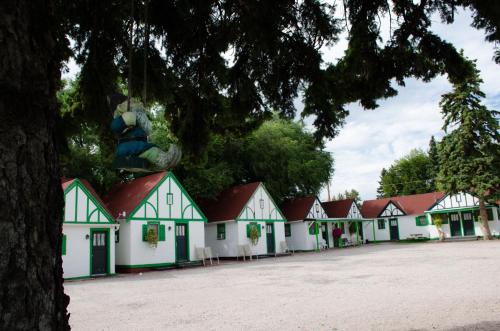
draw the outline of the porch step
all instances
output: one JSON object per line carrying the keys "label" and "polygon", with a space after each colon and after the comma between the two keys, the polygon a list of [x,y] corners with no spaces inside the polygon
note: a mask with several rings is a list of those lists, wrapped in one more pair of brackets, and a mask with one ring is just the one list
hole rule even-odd
{"label": "porch step", "polygon": [[461,237],[456,237],[446,238],[445,241],[472,241],[479,240],[482,238],[479,236],[465,236]]}

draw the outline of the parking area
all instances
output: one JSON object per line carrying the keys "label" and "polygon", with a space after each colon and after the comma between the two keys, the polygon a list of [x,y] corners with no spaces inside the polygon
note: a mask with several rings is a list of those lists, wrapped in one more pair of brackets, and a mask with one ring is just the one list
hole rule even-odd
{"label": "parking area", "polygon": [[70,323],[73,330],[314,330],[500,330],[500,240],[490,242],[476,241],[461,242],[393,243],[330,250],[318,253],[298,253],[292,256],[254,260],[250,262],[225,262],[219,266],[174,270],[155,271],[141,274],[130,274],[100,279],[65,282],[65,292],[70,295]]}

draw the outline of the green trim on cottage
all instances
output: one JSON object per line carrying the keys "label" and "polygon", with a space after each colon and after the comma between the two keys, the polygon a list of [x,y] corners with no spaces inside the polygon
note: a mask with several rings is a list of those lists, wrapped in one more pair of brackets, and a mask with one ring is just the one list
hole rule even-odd
{"label": "green trim on cottage", "polygon": [[[261,222],[286,222],[286,219],[268,191],[265,186],[261,182],[259,184],[245,204],[245,206],[236,219],[236,221]],[[260,219],[256,217],[255,212],[252,208],[248,206],[249,203],[254,197],[261,187],[267,196],[273,208],[270,208],[269,215],[268,213],[268,218],[264,218]],[[282,219],[270,218],[275,211],[278,218],[278,214]],[[251,212],[251,216],[253,215],[253,218],[249,217],[249,211]]]}
{"label": "green trim on cottage", "polygon": [[[114,222],[111,216],[102,205],[102,204],[98,202],[92,193],[90,193],[83,183],[75,177],[72,182],[64,191],[64,198],[65,202],[64,213],[64,223],[77,224],[97,224],[108,223],[113,224]],[[86,198],[85,201],[85,215],[86,215],[84,220],[78,220],[78,210],[79,192],[83,192]],[[68,205],[67,197],[74,189],[74,217],[71,219],[66,219],[66,211],[69,206]],[[92,221],[92,216],[97,212],[97,221]],[[94,205],[94,209],[90,210],[90,201]]]}
{"label": "green trim on cottage", "polygon": [[[207,218],[178,180],[172,172],[168,172],[148,193],[142,201],[137,204],[126,221],[173,221],[177,222],[188,221],[192,221],[207,222]],[[159,189],[168,179],[168,190],[165,197],[168,208],[168,213],[167,217],[159,217],[160,204],[159,201]],[[172,217],[172,206],[176,201],[180,202],[181,218]],[[198,213],[200,217],[190,218],[186,216],[187,213],[190,208]],[[176,196],[172,191],[172,182],[179,188],[180,196]],[[154,217],[147,217],[147,210],[148,206],[153,211]],[[136,215],[144,206],[144,211],[143,215]],[[156,194],[156,199],[152,202],[148,201]],[[185,205],[186,199],[188,203]]]}

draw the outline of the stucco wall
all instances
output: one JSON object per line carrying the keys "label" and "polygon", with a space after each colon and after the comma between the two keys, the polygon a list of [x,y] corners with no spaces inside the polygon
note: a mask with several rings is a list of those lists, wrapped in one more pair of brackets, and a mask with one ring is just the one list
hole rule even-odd
{"label": "stucco wall", "polygon": [[316,236],[309,234],[308,226],[309,222],[295,222],[291,224],[291,236],[286,238],[287,244],[290,249],[295,250],[316,250]]}
{"label": "stucco wall", "polygon": [[189,222],[189,233],[190,257],[190,261],[195,261],[200,259],[196,256],[196,252],[195,248],[200,247],[205,247],[205,222]]}

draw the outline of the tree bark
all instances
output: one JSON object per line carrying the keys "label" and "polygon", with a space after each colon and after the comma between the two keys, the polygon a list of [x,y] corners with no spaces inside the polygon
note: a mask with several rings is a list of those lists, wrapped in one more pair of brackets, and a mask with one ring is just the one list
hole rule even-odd
{"label": "tree bark", "polygon": [[53,0],[30,0],[8,1],[0,1],[0,230],[0,330],[69,330],[67,308],[69,297],[64,294],[62,274],[61,243],[62,212],[63,202],[56,147],[56,131],[55,127],[57,110],[56,93],[60,79],[63,35],[59,34],[61,25],[57,18]]}
{"label": "tree bark", "polygon": [[479,211],[480,221],[479,221],[481,229],[483,233],[483,236],[484,240],[491,240],[492,238],[490,229],[488,221],[487,211],[485,201],[481,198],[479,198]]}

